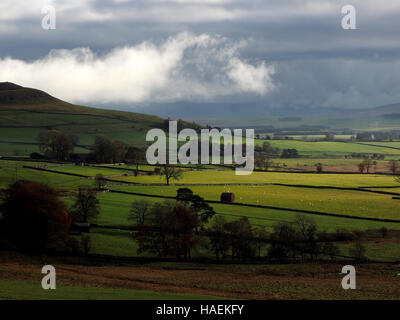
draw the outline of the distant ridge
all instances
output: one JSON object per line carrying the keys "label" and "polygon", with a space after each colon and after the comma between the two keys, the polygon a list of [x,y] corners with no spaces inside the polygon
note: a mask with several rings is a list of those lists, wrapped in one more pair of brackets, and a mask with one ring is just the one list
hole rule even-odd
{"label": "distant ridge", "polygon": [[394,104],[386,105],[378,107],[371,109],[373,112],[377,112],[379,114],[399,113],[400,113],[400,103],[398,103]]}

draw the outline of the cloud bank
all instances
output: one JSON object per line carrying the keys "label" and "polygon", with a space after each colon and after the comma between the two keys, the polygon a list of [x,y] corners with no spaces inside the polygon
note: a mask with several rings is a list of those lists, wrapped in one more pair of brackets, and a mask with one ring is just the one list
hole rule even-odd
{"label": "cloud bank", "polygon": [[[397,87],[400,80],[400,44],[398,40],[400,27],[400,1],[346,0],[103,0],[0,0],[0,81],[13,81],[29,86],[40,88],[64,99],[99,106],[133,109],[141,107],[150,109],[152,103],[161,109],[164,101],[187,107],[190,103],[207,102],[227,110],[238,103],[249,107],[237,109],[237,113],[266,112],[271,108],[311,107],[316,108],[360,108],[400,102],[400,94]],[[353,4],[357,11],[357,30],[345,30],[341,29],[342,5]],[[42,9],[46,5],[53,5],[57,13],[57,30],[46,30],[41,29]],[[193,112],[202,107],[193,107]]]}
{"label": "cloud bank", "polygon": [[26,86],[41,88],[58,97],[74,102],[121,102],[168,101],[190,99],[207,100],[220,96],[248,93],[264,96],[275,89],[273,78],[274,68],[264,62],[251,64],[240,58],[239,49],[246,46],[246,42],[233,42],[223,37],[205,34],[199,35],[188,33],[181,33],[157,45],[151,42],[144,42],[134,46],[118,47],[103,55],[98,55],[88,48],[78,48],[70,50],[52,50],[46,57],[29,62],[8,57],[0,60],[0,78]]}

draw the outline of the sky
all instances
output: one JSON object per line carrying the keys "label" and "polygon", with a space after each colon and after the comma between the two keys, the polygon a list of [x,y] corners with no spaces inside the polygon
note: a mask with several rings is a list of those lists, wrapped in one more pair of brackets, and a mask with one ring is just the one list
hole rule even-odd
{"label": "sky", "polygon": [[[273,109],[297,108],[344,109],[367,108],[400,102],[400,1],[395,0],[178,0],[28,0],[0,0],[0,81],[10,81],[25,86],[42,89],[55,96],[73,103],[131,110],[150,110],[154,113],[175,105],[174,113],[192,108],[193,115],[204,106],[204,110],[228,110],[234,104],[246,107],[235,108],[235,113],[258,114]],[[342,7],[351,4],[356,10],[356,29],[345,30],[342,26]],[[42,20],[48,23],[46,6],[55,8],[55,29],[43,29]]]}

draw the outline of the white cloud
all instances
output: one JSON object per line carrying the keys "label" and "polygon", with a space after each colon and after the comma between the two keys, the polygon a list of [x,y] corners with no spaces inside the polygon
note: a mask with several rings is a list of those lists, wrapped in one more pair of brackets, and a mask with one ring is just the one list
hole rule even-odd
{"label": "white cloud", "polygon": [[209,99],[221,96],[248,93],[265,95],[274,89],[272,76],[275,70],[264,62],[257,65],[252,65],[240,58],[238,51],[246,42],[233,42],[223,37],[204,34],[196,35],[189,33],[182,33],[158,45],[146,41],[138,45],[115,48],[106,55],[97,55],[88,48],[79,48],[71,50],[53,50],[44,58],[28,62],[11,58],[0,59],[0,81],[11,81],[25,86],[41,88],[58,97],[73,102],[124,102],[169,101],[184,99]]}
{"label": "white cloud", "polygon": [[271,90],[275,87],[271,77],[275,73],[275,69],[272,67],[267,67],[265,63],[263,62],[257,66],[250,65],[240,60],[240,59],[235,58],[230,60],[231,69],[228,73],[229,77],[235,82],[239,89],[244,91],[255,92],[259,94],[265,94]]}

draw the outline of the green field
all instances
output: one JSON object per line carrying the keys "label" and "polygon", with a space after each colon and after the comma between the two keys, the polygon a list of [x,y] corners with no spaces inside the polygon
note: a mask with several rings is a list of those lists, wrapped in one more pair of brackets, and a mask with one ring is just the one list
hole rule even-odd
{"label": "green field", "polygon": [[[310,141],[288,140],[260,140],[255,140],[256,145],[261,145],[265,142],[269,142],[272,146],[281,150],[284,149],[290,149],[292,148],[297,149],[300,155],[317,157],[322,156],[340,156],[349,155],[353,153],[374,154],[374,153],[379,154],[390,155],[400,157],[400,148],[399,150],[351,142],[319,141],[314,142]],[[388,142],[384,145],[390,146],[391,142]]]}
{"label": "green field", "polygon": [[[235,171],[227,170],[208,171],[186,171],[182,179],[177,181],[173,180],[172,183],[183,184],[249,184],[261,184],[276,183],[300,185],[328,186],[341,187],[391,186],[399,185],[390,175],[356,174],[334,174],[292,173],[270,172],[254,172],[250,175],[242,176],[235,174]],[[118,180],[130,182],[150,184],[165,184],[165,179],[157,175],[150,176],[145,175],[134,177],[119,177]]]}
{"label": "green field", "polygon": [[[249,186],[245,187],[239,186],[227,186],[223,187],[213,186],[194,186],[189,188],[195,193],[208,200],[219,201],[220,194],[224,192],[233,192],[235,195],[235,202],[249,204],[261,205],[279,207],[294,209],[300,209],[355,216],[375,218],[400,220],[399,202],[392,199],[391,195],[376,194],[357,191],[326,189],[315,189],[279,186]],[[176,190],[180,187],[159,187],[153,186],[141,187],[120,187],[112,189],[126,190],[133,192],[170,196],[176,196]],[[250,210],[248,208],[241,210]],[[352,206],[348,205],[352,202]]]}
{"label": "green field", "polygon": [[[259,208],[234,206],[223,204],[211,204],[217,213],[225,216],[229,220],[237,219],[242,216],[246,216],[251,220],[253,224],[265,226],[269,229],[278,222],[288,222],[293,220],[298,213],[291,212],[283,210],[279,210]],[[97,222],[102,225],[119,226],[128,226],[133,224],[127,219],[132,202],[144,198],[140,196],[121,194],[110,193],[100,194],[99,198],[102,210]],[[384,225],[390,225],[391,228],[400,229],[400,224],[378,222],[363,220],[354,220],[346,218],[334,217],[328,216],[312,215],[312,217],[319,225],[323,229],[333,231],[339,228],[350,230],[359,229],[375,228]],[[165,199],[157,198],[145,198],[151,202],[161,202]],[[385,205],[390,205],[390,201],[388,200]],[[354,210],[355,214],[361,212]],[[306,206],[305,209],[312,209]],[[398,217],[393,213],[394,218]],[[390,200],[395,204],[395,200]]]}
{"label": "green field", "polygon": [[36,181],[45,183],[50,185],[62,191],[72,191],[77,190],[80,185],[93,185],[93,181],[83,178],[52,173],[23,168],[21,167],[24,165],[39,166],[43,167],[47,165],[47,164],[23,162],[22,163],[9,161],[5,162],[0,160],[0,188],[4,188],[14,181],[22,179]]}
{"label": "green field", "polygon": [[[22,161],[1,159],[6,156],[27,157],[38,150],[37,135],[43,131],[55,129],[79,137],[74,153],[88,154],[98,134],[142,148],[150,144],[144,139],[149,129],[165,127],[165,120],[156,116],[73,105],[32,89],[4,84],[0,95],[11,95],[0,107],[0,192],[15,181],[23,179],[46,183],[54,187],[67,206],[72,210],[79,186],[95,186],[94,176],[101,174],[109,179],[104,190],[97,192],[101,213],[91,222],[89,254],[85,254],[81,243],[82,235],[74,233],[63,256],[26,256],[10,247],[12,252],[2,251],[0,270],[0,299],[79,299],[149,299],[219,299],[223,296],[251,298],[312,298],[315,293],[325,297],[350,297],[351,291],[336,293],[339,283],[336,278],[340,269],[332,263],[287,265],[263,264],[215,264],[206,262],[215,258],[210,250],[207,237],[201,232],[195,234],[195,240],[200,244],[190,251],[191,262],[153,262],[154,253],[138,254],[139,243],[131,238],[134,222],[128,219],[133,201],[146,199],[151,203],[168,201],[161,196],[175,197],[179,188],[185,187],[209,201],[219,201],[222,192],[235,193],[235,202],[245,206],[222,203],[210,203],[218,216],[222,216],[229,222],[246,216],[253,227],[264,227],[269,234],[279,222],[291,223],[299,215],[305,215],[315,221],[318,231],[331,233],[347,231],[350,236],[364,233],[363,243],[368,258],[384,262],[399,261],[400,201],[391,198],[396,194],[400,195],[400,183],[390,174],[375,174],[388,172],[389,160],[400,160],[400,142],[354,142],[349,134],[335,134],[336,141],[310,141],[324,138],[322,132],[329,131],[339,133],[369,131],[400,129],[398,118],[383,117],[377,110],[365,113],[289,118],[256,116],[223,119],[223,127],[258,126],[255,133],[263,133],[263,126],[270,135],[287,133],[294,139],[280,140],[255,139],[255,144],[260,146],[266,141],[279,150],[279,154],[285,149],[296,149],[301,157],[292,159],[275,158],[273,170],[243,176],[235,174],[231,167],[208,165],[201,169],[194,165],[185,165],[181,180],[172,180],[170,186],[166,186],[165,178],[152,173],[158,167],[140,164],[140,174],[135,176],[136,166],[128,164],[80,165],[47,161]],[[378,271],[367,263],[357,279],[365,289],[373,279],[366,297],[382,297],[377,292],[378,274],[392,273],[392,266],[382,264]],[[44,291],[40,285],[41,274],[35,268],[47,260],[57,262],[57,290]],[[356,242],[336,237],[341,260],[355,262],[351,252]],[[358,174],[358,166],[366,155],[373,156],[373,174]],[[392,297],[399,292],[391,277],[382,296]],[[298,171],[314,171],[316,163],[321,163],[327,171],[343,173],[299,173]],[[261,250],[261,257],[267,254],[270,243]],[[124,194],[111,191],[122,191],[143,194],[139,195]],[[382,226],[389,230],[387,236],[383,235]],[[198,127],[191,123],[184,123],[184,127]],[[311,131],[320,135],[301,135]],[[384,160],[377,160],[377,155],[384,155]],[[265,206],[274,208],[251,207],[247,205]],[[379,219],[396,220],[389,223]],[[319,282],[320,275],[327,282]],[[323,260],[329,257],[324,253]]]}

